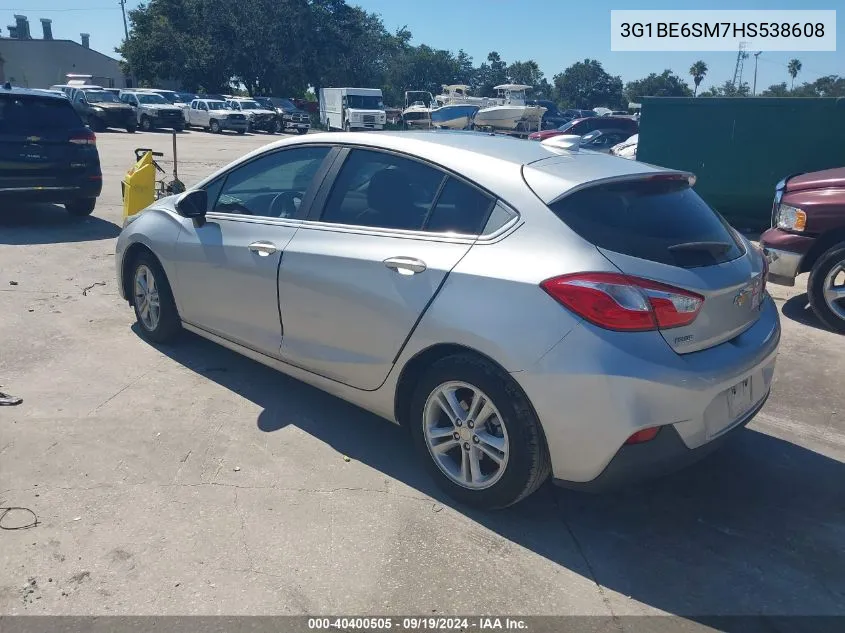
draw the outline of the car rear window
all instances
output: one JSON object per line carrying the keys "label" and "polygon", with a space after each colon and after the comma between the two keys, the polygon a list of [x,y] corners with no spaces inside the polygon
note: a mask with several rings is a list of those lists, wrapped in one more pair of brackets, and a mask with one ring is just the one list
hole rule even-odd
{"label": "car rear window", "polygon": [[71,105],[66,99],[57,97],[41,97],[26,95],[0,95],[0,135],[18,135],[25,133],[74,129],[82,128],[83,124]]}
{"label": "car rear window", "polygon": [[726,221],[694,192],[685,180],[664,180],[632,181],[593,187],[575,192],[550,205],[553,212],[573,230],[582,237],[600,248],[651,261],[687,268],[711,265],[733,260],[742,255],[743,251]]}

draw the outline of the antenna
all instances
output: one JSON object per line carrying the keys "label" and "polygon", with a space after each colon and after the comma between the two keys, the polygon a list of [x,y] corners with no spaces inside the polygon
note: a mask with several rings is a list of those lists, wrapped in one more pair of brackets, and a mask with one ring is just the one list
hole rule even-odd
{"label": "antenna", "polygon": [[741,82],[744,60],[750,55],[746,52],[747,42],[740,42],[733,80],[732,83],[735,89],[741,87]]}

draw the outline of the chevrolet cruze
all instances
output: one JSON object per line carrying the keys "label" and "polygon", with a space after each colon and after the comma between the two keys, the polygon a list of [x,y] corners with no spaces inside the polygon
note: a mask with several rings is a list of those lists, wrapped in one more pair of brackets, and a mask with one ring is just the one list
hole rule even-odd
{"label": "chevrolet cruze", "polygon": [[255,151],[210,176],[180,196],[163,199],[128,221],[117,243],[117,275],[123,296],[134,309],[141,335],[154,342],[169,341],[186,329],[409,428],[421,457],[439,484],[460,501],[488,508],[504,507],[526,497],[551,476],[558,485],[597,491],[671,471],[710,452],[755,416],[769,395],[780,336],[778,312],[765,290],[766,265],[762,253],[731,227],[694,192],[692,175],[597,153],[477,133],[432,131],[401,133],[327,133],[280,141]]}

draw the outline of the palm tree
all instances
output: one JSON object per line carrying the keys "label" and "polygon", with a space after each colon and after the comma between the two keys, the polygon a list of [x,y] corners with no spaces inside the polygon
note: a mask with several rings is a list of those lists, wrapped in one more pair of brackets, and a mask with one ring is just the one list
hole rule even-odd
{"label": "palm tree", "polygon": [[797,59],[793,59],[789,61],[787,68],[788,68],[788,72],[792,79],[790,90],[794,89],[794,81],[797,75],[802,69],[802,63]]}
{"label": "palm tree", "polygon": [[694,92],[695,97],[697,94],[697,89],[708,71],[708,67],[704,61],[700,60],[692,65],[689,70],[689,74],[693,77],[695,87]]}

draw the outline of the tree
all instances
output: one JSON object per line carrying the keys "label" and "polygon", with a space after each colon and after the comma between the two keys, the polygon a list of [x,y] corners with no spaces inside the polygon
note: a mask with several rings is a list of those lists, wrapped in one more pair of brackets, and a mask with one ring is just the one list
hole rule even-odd
{"label": "tree", "polygon": [[766,97],[785,97],[789,96],[789,90],[785,81],[781,83],[769,86],[768,88],[761,93],[761,96]]}
{"label": "tree", "polygon": [[630,82],[626,84],[625,91],[628,101],[639,101],[641,97],[653,96],[664,97],[687,97],[693,94],[692,92],[684,81],[670,70],[666,69],[660,75],[653,73],[642,79]]}
{"label": "tree", "polygon": [[457,76],[455,78],[456,82],[466,85],[472,85],[475,79],[476,70],[473,63],[473,58],[466,53],[463,49],[460,49],[456,57],[456,61],[458,68]]}
{"label": "tree", "polygon": [[699,96],[702,97],[747,97],[750,95],[751,89],[748,82],[743,82],[737,87],[732,81],[726,80],[722,86],[716,86],[712,87],[707,91],[702,92]]}
{"label": "tree", "polygon": [[525,62],[517,61],[508,66],[506,73],[508,81],[512,83],[527,85],[533,88],[539,86],[543,78],[543,73],[535,60],[529,60]]}
{"label": "tree", "polygon": [[488,54],[486,63],[482,63],[475,74],[475,81],[473,87],[475,94],[482,96],[492,96],[494,93],[494,86],[503,84],[507,82],[507,64],[501,58],[498,52],[493,51]]}
{"label": "tree", "polygon": [[788,72],[792,79],[790,89],[794,88],[794,83],[795,79],[802,68],[802,63],[797,59],[791,59],[788,64]]}
{"label": "tree", "polygon": [[574,108],[585,109],[601,106],[613,108],[622,107],[625,103],[621,78],[609,75],[603,68],[600,62],[588,58],[581,62],[577,62],[553,78],[556,100],[569,105]]}
{"label": "tree", "polygon": [[708,71],[707,65],[704,61],[700,60],[694,63],[689,69],[689,73],[693,78],[695,88],[692,95],[696,97],[698,88]]}

